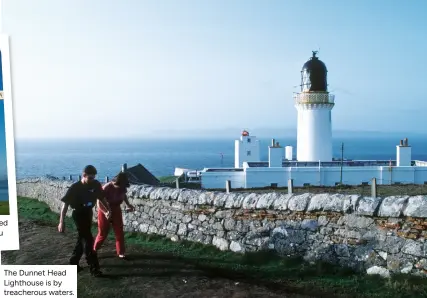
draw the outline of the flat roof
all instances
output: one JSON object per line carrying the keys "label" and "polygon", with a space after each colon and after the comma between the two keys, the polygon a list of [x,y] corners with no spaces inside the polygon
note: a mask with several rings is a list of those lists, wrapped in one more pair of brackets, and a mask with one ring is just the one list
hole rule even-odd
{"label": "flat roof", "polygon": [[208,168],[203,171],[205,172],[242,172],[245,170],[241,168]]}
{"label": "flat roof", "polygon": [[[339,161],[324,162],[320,162],[320,167],[340,167],[341,165],[347,167],[355,167],[378,166],[396,166],[396,161],[394,160],[344,160],[343,162]],[[319,167],[319,162],[314,162],[292,161],[282,161],[282,167]],[[268,167],[270,162],[247,162],[248,166],[252,168],[259,167]],[[413,166],[420,161],[412,161],[411,164]]]}

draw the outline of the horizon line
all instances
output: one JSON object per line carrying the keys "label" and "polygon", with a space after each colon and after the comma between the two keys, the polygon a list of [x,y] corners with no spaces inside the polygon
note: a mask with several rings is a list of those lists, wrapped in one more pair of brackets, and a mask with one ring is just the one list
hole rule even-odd
{"label": "horizon line", "polygon": [[[164,134],[156,136],[135,136],[113,137],[43,137],[25,137],[15,138],[15,142],[24,141],[61,141],[84,140],[100,141],[105,140],[124,140],[122,141],[131,140],[165,140],[169,139],[174,140],[213,139],[238,139],[241,135],[225,135],[221,136],[220,134],[207,136],[205,135],[183,135],[177,136],[171,135],[169,136]],[[357,138],[369,137],[373,137],[380,138],[393,136],[402,135],[402,139],[409,136],[415,136],[419,137],[424,135],[423,133],[419,132],[404,133],[400,132],[391,132],[361,131],[338,131],[341,133],[358,133]],[[297,136],[292,136],[288,134],[282,135],[275,134],[276,138],[296,138]],[[264,134],[264,138],[254,134],[258,139],[268,139],[272,137],[272,135]],[[354,138],[354,136],[350,135],[343,138]],[[361,135],[364,133],[368,134],[365,136]],[[332,136],[332,140],[337,137]],[[339,136],[341,139],[343,136]]]}

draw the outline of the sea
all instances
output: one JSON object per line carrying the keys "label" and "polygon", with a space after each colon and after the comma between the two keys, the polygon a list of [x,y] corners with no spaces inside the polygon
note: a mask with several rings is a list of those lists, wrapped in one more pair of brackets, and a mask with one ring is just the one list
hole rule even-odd
{"label": "sea", "polygon": [[4,201],[8,201],[9,199],[8,184],[8,180],[0,180],[0,202]]}
{"label": "sea", "polygon": [[[176,167],[199,170],[208,167],[234,167],[234,139],[216,139],[175,139],[167,140],[163,139],[153,140],[149,139],[133,140],[42,140],[18,140],[15,145],[16,173],[18,179],[49,175],[61,178],[71,175],[79,175],[86,164],[93,164],[98,170],[98,178],[100,179],[106,176],[112,177],[120,171],[122,163],[127,163],[128,167],[141,163],[157,177],[173,175]],[[396,156],[396,146],[400,142],[395,137],[379,136],[366,138],[349,136],[345,138],[335,139],[333,143],[334,157],[341,158],[341,145],[344,144],[343,155],[345,159],[374,160],[394,160]],[[427,161],[427,137],[420,136],[409,139],[412,147],[412,159]],[[261,160],[268,161],[268,147],[272,139],[260,139]],[[296,138],[278,138],[277,140],[283,146],[289,145],[294,146],[294,156],[296,152]]]}

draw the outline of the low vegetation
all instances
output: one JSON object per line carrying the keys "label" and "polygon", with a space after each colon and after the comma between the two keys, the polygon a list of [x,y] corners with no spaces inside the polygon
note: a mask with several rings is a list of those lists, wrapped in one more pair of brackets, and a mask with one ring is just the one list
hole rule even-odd
{"label": "low vegetation", "polygon": [[[354,186],[345,184],[330,187],[324,186],[315,186],[293,187],[293,194],[300,194],[309,192],[314,194],[321,193],[337,193],[351,195],[371,196],[371,185],[360,185]],[[427,195],[427,185],[421,184],[398,184],[388,185],[377,185],[377,196],[381,197],[411,195],[409,196],[423,195]],[[232,189],[233,192],[253,192],[257,193],[270,192],[289,192],[287,187],[274,188],[270,187],[265,187],[263,188],[239,189]],[[173,187],[174,189],[176,177],[174,176],[166,176],[158,178],[164,186]],[[201,189],[201,185],[197,183],[186,183],[180,182],[180,188]],[[216,191],[225,191],[225,183],[224,185],[224,189],[210,189]]]}
{"label": "low vegetation", "polygon": [[[371,185],[361,185],[357,186],[345,185],[337,185],[339,186],[327,187],[317,186],[293,187],[293,193],[297,194],[308,193],[306,192],[315,193],[336,193],[352,195],[371,196]],[[377,196],[381,197],[411,195],[409,196],[423,195],[427,195],[427,185],[403,184],[398,184],[394,185],[377,185]],[[238,191],[247,192],[269,192],[273,191],[284,192],[288,192],[288,188],[275,188],[267,187],[269,188],[249,189],[243,189]]]}
{"label": "low vegetation", "polygon": [[7,201],[5,202],[0,202],[0,215],[7,215],[11,214],[9,212],[9,202]]}
{"label": "low vegetation", "polygon": [[176,179],[176,177],[174,176],[159,176],[161,177],[157,177],[157,178],[160,182],[161,183],[175,183]]}
{"label": "low vegetation", "polygon": [[[276,255],[272,252],[261,252],[243,255],[227,252],[222,252],[213,247],[185,241],[173,242],[160,236],[137,233],[126,233],[126,241],[135,250],[142,249],[149,259],[151,255],[159,253],[170,260],[178,260],[183,263],[203,271],[205,276],[218,277],[244,282],[255,285],[261,285],[267,289],[281,292],[308,295],[318,297],[427,297],[427,284],[425,279],[411,276],[400,275],[386,280],[376,276],[368,276],[325,264],[310,265],[297,258],[283,258]],[[36,200],[25,198],[18,198],[19,215],[21,220],[30,220],[39,225],[54,227],[57,223],[58,215],[51,212],[47,205]],[[106,287],[120,287],[120,281],[104,283]],[[85,288],[84,283],[91,283],[82,277],[79,281],[79,289]],[[65,225],[70,229],[75,229],[68,218]]]}

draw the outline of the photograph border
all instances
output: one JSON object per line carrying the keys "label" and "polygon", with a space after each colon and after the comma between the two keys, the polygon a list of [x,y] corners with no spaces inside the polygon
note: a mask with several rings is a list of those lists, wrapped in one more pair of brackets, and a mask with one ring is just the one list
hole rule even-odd
{"label": "photograph border", "polygon": [[0,236],[0,251],[15,250],[19,250],[19,235],[18,218],[17,197],[15,153],[14,123],[11,76],[10,49],[10,37],[5,34],[0,34],[0,47],[2,63],[3,90],[5,118],[6,151],[7,161],[8,188],[9,204],[9,215],[0,215],[0,222],[5,222],[7,219],[8,225],[6,226],[0,226],[0,231],[3,232],[3,236]]}

